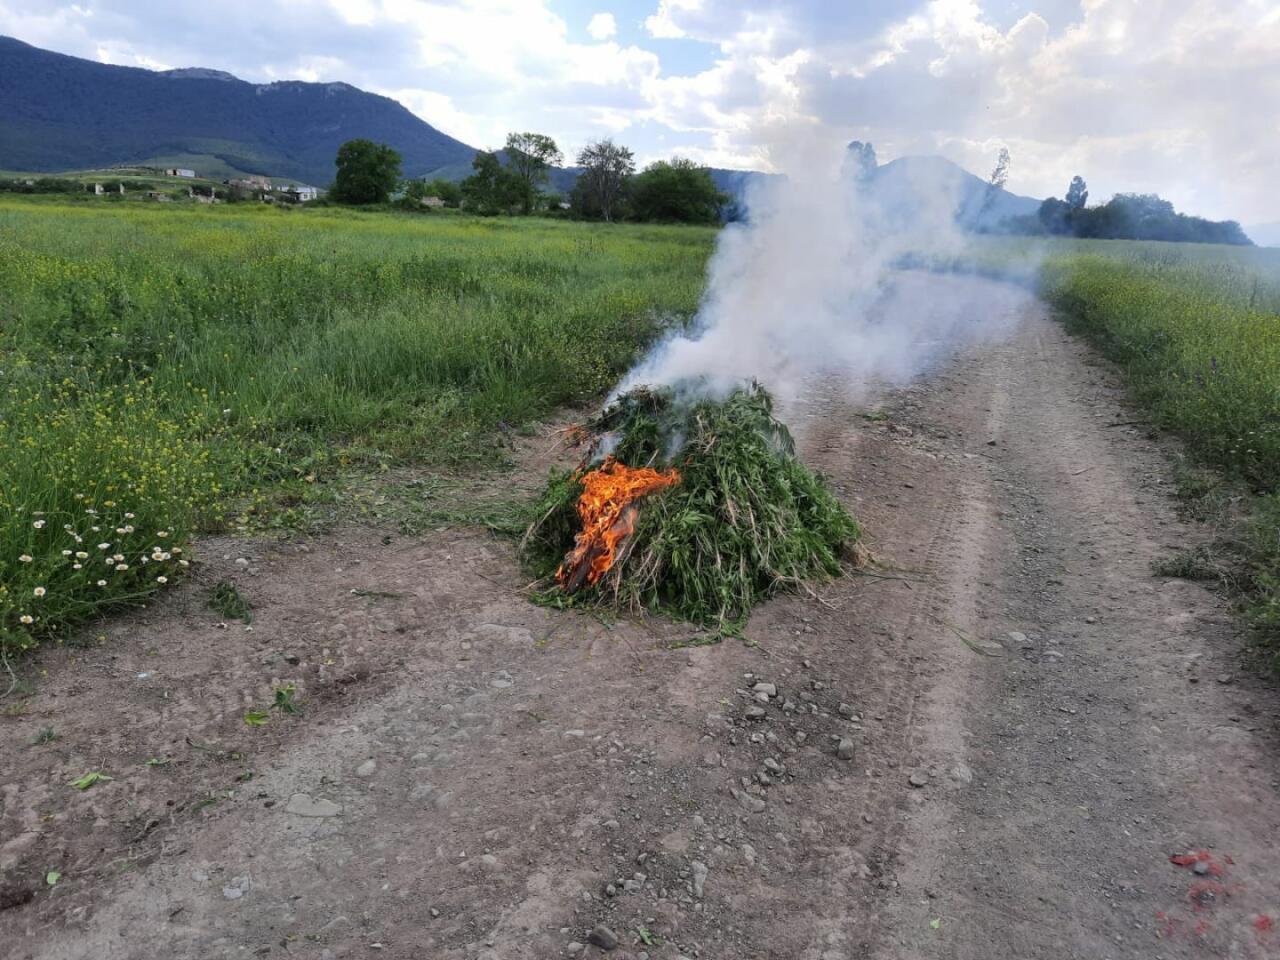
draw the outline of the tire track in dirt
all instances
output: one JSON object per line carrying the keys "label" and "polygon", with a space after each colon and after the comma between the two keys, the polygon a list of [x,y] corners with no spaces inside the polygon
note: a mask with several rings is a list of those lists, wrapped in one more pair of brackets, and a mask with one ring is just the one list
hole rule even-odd
{"label": "tire track in dirt", "polygon": [[[974,670],[941,672],[930,698],[938,708],[922,726],[926,751],[941,753],[959,729],[970,746],[973,782],[914,817],[898,852],[902,888],[887,907],[878,957],[1260,957],[1276,955],[1267,927],[1277,908],[1276,823],[1274,729],[1246,722],[1264,693],[1237,672],[1238,641],[1218,599],[1196,585],[1154,580],[1149,567],[1169,543],[1197,536],[1172,516],[1160,479],[1169,469],[1159,450],[1136,431],[1117,435],[1105,425],[1132,419],[1121,407],[1113,377],[1034,308],[1015,338],[980,358],[966,377],[947,375],[934,382],[918,416],[981,450],[984,430],[994,442],[983,461],[983,483],[963,493],[986,503],[991,523],[981,557],[985,571],[952,606],[976,610],[972,637],[1001,639],[1001,657],[972,659]],[[1196,684],[1184,666],[1212,660],[1230,684]],[[1169,856],[1201,850],[1207,875],[1199,879]],[[974,410],[990,411],[981,429]],[[1233,746],[1222,752],[1214,736]]]}

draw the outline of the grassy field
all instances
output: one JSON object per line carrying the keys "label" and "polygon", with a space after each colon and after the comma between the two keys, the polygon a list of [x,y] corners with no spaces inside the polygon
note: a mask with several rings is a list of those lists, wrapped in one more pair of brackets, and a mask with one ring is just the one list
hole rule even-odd
{"label": "grassy field", "polygon": [[695,310],[715,232],[703,229],[586,225],[537,220],[493,220],[244,207],[209,208],[70,203],[46,198],[0,199],[0,651],[25,648],[113,605],[143,597],[179,576],[188,535],[221,524],[229,508],[265,496],[281,505],[337,471],[376,471],[398,463],[459,464],[492,459],[500,433],[605,391],[651,339]]}
{"label": "grassy field", "polygon": [[1211,513],[1224,532],[1218,545],[1226,565],[1204,557],[1180,558],[1171,568],[1213,577],[1224,574],[1245,596],[1247,614],[1271,644],[1280,644],[1280,250],[1184,244],[1065,240],[1029,247],[1025,241],[991,240],[978,245],[974,254],[980,270],[1023,278],[1062,313],[1070,328],[1086,337],[1126,372],[1138,401],[1149,410],[1154,423],[1181,436],[1198,462],[1214,471],[1189,474],[1183,489],[1198,511]]}

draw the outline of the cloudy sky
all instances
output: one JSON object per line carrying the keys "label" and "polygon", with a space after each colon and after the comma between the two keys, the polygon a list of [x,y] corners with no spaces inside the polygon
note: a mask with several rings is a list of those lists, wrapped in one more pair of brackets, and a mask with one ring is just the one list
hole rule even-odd
{"label": "cloudy sky", "polygon": [[882,160],[913,153],[941,153],[985,177],[1001,145],[1013,153],[1012,190],[1037,196],[1063,193],[1072,174],[1085,175],[1095,200],[1119,191],[1157,191],[1190,212],[1254,223],[1280,218],[1280,0],[622,0],[187,0],[0,0],[0,32],[43,47],[111,63],[151,67],[200,66],[224,69],[255,83],[279,79],[340,80],[394,97],[432,124],[474,146],[496,146],[512,128],[547,132],[570,154],[592,137],[613,136],[647,160],[678,153],[718,166],[776,171],[793,165],[808,151],[854,138],[873,141]]}

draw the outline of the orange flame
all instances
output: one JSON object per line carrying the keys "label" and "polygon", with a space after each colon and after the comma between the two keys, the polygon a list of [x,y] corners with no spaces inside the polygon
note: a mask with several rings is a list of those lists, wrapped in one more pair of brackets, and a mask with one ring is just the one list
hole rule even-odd
{"label": "orange flame", "polygon": [[583,528],[575,538],[575,545],[557,571],[557,580],[563,588],[571,592],[584,585],[593,585],[611,569],[627,539],[634,530],[638,498],[680,483],[680,474],[677,470],[659,471],[649,468],[631,468],[609,456],[600,467],[582,476],[583,491],[578,500],[577,509]]}

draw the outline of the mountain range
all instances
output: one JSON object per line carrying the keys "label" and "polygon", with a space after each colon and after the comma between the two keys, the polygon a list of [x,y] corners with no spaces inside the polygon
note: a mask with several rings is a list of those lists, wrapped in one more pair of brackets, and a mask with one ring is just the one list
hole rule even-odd
{"label": "mountain range", "polygon": [[159,71],[103,64],[43,50],[8,37],[0,37],[0,168],[28,172],[51,172],[126,164],[192,167],[203,175],[261,174],[324,186],[332,182],[337,148],[357,136],[391,144],[402,154],[406,175],[421,175],[443,166],[470,162],[476,150],[425,123],[396,101],[341,83],[282,82],[253,85],[221,71],[198,69]]}
{"label": "mountain range", "polygon": [[[342,143],[358,136],[391,145],[401,154],[406,177],[441,176],[457,180],[468,175],[477,149],[439,131],[395,101],[345,84],[290,81],[253,85],[219,69],[189,68],[161,71],[104,64],[37,48],[12,38],[0,37],[0,169],[27,172],[58,172],[120,165],[183,166],[215,179],[253,173],[326,187],[333,179],[335,154]],[[940,157],[905,157],[874,168],[875,191],[905,209],[918,201],[922,184],[954,192],[961,221],[973,225],[993,225],[1004,218],[1036,212],[1040,201],[999,190],[991,196],[985,181]],[[752,181],[767,175],[747,171],[711,169],[719,189],[740,200]],[[551,170],[551,188],[567,193],[578,175],[577,169],[565,166]]]}

